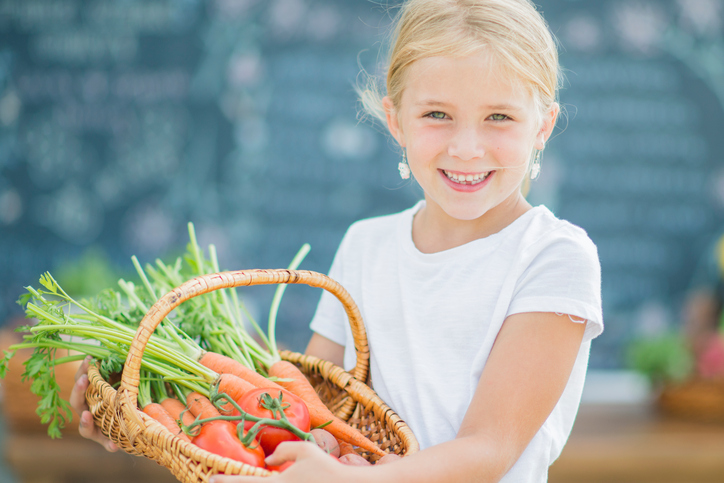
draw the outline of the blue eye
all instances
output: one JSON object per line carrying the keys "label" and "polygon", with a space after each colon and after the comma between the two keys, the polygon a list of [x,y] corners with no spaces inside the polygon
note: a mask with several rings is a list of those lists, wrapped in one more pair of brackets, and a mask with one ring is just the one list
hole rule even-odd
{"label": "blue eye", "polygon": [[443,119],[446,117],[445,113],[439,111],[436,111],[429,113],[426,115],[435,119]]}
{"label": "blue eye", "polygon": [[491,119],[497,121],[501,121],[509,119],[509,117],[503,114],[494,114],[490,116]]}

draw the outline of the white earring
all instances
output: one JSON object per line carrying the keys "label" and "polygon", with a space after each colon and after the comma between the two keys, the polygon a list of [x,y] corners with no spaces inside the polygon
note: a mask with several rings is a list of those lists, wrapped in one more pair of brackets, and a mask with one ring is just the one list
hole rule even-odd
{"label": "white earring", "polygon": [[541,156],[542,150],[536,150],[536,152],[532,164],[530,174],[530,179],[533,180],[537,179],[539,177],[541,168]]}
{"label": "white earring", "polygon": [[406,155],[406,151],[403,147],[402,156],[402,160],[398,163],[398,168],[400,176],[403,180],[409,179],[411,172],[407,160]]}

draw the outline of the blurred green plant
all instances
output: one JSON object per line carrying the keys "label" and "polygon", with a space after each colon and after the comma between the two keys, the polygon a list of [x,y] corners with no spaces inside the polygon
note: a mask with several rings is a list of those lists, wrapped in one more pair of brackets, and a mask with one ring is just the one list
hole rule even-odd
{"label": "blurred green plant", "polygon": [[65,261],[54,269],[55,278],[68,294],[76,298],[93,296],[98,293],[101,288],[116,286],[118,280],[127,275],[128,271],[122,271],[113,264],[107,254],[101,247],[93,246],[85,250],[80,257]]}
{"label": "blurred green plant", "polygon": [[635,340],[628,346],[627,357],[629,366],[647,377],[654,387],[670,382],[680,382],[686,379],[693,373],[695,366],[695,360],[683,337],[675,333],[666,333],[654,337]]}

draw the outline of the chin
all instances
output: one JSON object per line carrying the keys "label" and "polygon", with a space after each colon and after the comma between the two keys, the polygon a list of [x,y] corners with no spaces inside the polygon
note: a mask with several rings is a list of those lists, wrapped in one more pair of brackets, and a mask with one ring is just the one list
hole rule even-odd
{"label": "chin", "polygon": [[485,206],[473,206],[469,207],[451,207],[444,209],[445,213],[452,218],[462,221],[472,221],[477,219],[485,215],[489,211],[489,207]]}

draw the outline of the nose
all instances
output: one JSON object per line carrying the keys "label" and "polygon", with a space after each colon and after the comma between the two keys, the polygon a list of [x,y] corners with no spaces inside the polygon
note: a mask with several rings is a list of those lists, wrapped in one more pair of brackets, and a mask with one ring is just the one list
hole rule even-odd
{"label": "nose", "polygon": [[448,148],[448,154],[452,157],[456,157],[464,161],[483,157],[485,152],[482,135],[474,126],[460,126],[455,131],[453,136],[450,140]]}

